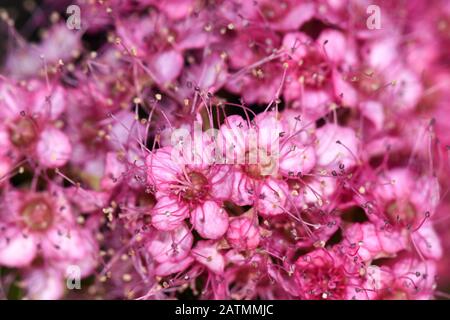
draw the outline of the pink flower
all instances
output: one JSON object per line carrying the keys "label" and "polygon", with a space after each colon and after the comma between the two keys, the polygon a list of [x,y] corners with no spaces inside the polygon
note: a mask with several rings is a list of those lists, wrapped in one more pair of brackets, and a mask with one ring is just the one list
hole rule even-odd
{"label": "pink flower", "polygon": [[[81,242],[81,238],[87,235],[84,231],[77,227],[71,212],[71,208],[61,191],[56,190],[51,193],[39,193],[11,191],[4,195],[3,199],[8,201],[8,217],[4,216],[2,223],[3,236],[0,253],[1,263],[10,266],[28,266],[36,256],[41,254],[49,258],[58,259],[76,259],[86,258],[86,254],[90,249],[89,241]],[[90,238],[91,243],[95,241]]]}
{"label": "pink flower", "polygon": [[[60,298],[63,292],[61,283],[65,276],[66,268],[71,265],[75,265],[79,268],[81,278],[91,274],[97,263],[97,244],[89,229],[77,226],[70,206],[61,190],[55,190],[51,192],[38,193],[10,191],[3,195],[3,201],[7,204],[8,216],[3,215],[1,224],[2,236],[0,240],[0,264],[11,267],[25,267],[29,268],[26,274],[26,281],[30,286],[30,295],[35,298],[41,299],[46,297],[50,299]],[[48,286],[45,291],[40,292],[35,290],[43,285]],[[36,270],[31,269],[35,264],[39,264],[42,259],[43,263]]]}
{"label": "pink flower", "polygon": [[332,300],[353,299],[359,297],[364,298],[364,289],[355,265],[350,260],[337,254],[330,250],[318,249],[307,254],[299,258],[295,265],[295,271],[294,280],[297,286],[297,290],[296,294],[302,299],[322,300]]}
{"label": "pink flower", "polygon": [[[229,149],[225,151],[228,162],[239,164],[234,171],[233,184],[233,191],[230,198],[236,203],[240,205],[248,205],[255,204],[259,213],[266,215],[277,215],[285,212],[285,207],[287,196],[287,185],[283,180],[277,179],[278,171],[280,136],[282,129],[280,122],[271,114],[267,113],[257,117],[254,121],[254,126],[250,126],[246,121],[239,117],[229,117],[225,123],[220,129],[221,135],[225,141],[224,143]],[[285,155],[283,160],[287,162],[290,159]],[[289,150],[285,150],[285,154],[289,153]]]}
{"label": "pink flower", "polygon": [[[65,107],[64,97],[65,93],[61,86],[55,86],[51,91],[38,81],[30,81],[25,89],[8,82],[4,81],[0,84],[6,97],[3,101],[2,112],[0,112],[0,118],[4,120],[4,125],[0,126],[0,130],[9,136],[9,141],[4,142],[18,157],[23,156],[29,156],[35,159],[42,167],[49,168],[53,168],[60,167],[66,164],[70,159],[72,147],[68,137],[62,130],[56,128],[54,124],[64,111]],[[15,98],[19,95],[25,95],[26,101],[19,101]]]}
{"label": "pink flower", "polygon": [[172,230],[190,215],[191,221],[197,232],[204,237],[210,239],[218,239],[226,232],[228,224],[228,215],[221,206],[222,200],[226,199],[227,195],[223,193],[224,188],[229,189],[229,183],[226,178],[227,171],[217,167],[204,165],[196,166],[179,163],[172,157],[173,148],[165,147],[157,150],[147,158],[148,181],[155,186],[158,191],[156,195],[158,202],[152,212],[155,227],[164,230]]}
{"label": "pink flower", "polygon": [[316,41],[312,40],[308,35],[299,32],[286,34],[283,40],[283,46],[291,56],[293,60],[288,60],[288,71],[286,79],[286,84],[284,88],[284,95],[288,101],[292,101],[299,100],[302,108],[309,114],[319,115],[324,113],[329,104],[342,94],[341,98],[346,102],[351,102],[347,96],[347,93],[340,90],[339,80],[341,76],[338,70],[344,63],[351,63],[356,59],[352,50],[353,43],[345,38],[343,34],[337,31],[331,30],[324,30]]}
{"label": "pink flower", "polygon": [[374,193],[378,202],[377,203],[384,216],[394,228],[418,228],[422,223],[433,215],[439,200],[439,186],[434,178],[422,176],[418,178],[414,176],[412,172],[406,169],[393,169],[380,178],[378,184],[375,188]]}
{"label": "pink flower", "polygon": [[[45,0],[18,33],[15,18],[2,13],[7,39],[0,70],[0,266],[9,270],[0,276],[1,296],[8,299],[17,294],[9,288],[20,287],[20,299],[221,299],[225,300],[274,299],[431,299],[442,296],[450,281],[447,254],[450,241],[448,228],[450,153],[449,99],[450,5],[444,0],[434,1],[432,6],[423,1],[271,0],[244,1],[144,0],[74,1],[72,8],[81,8],[81,30],[70,28],[78,14],[68,12],[65,20],[57,16],[68,8],[61,1]],[[82,290],[70,290],[71,269],[77,278],[89,277]],[[28,33],[39,29],[38,39]]]}

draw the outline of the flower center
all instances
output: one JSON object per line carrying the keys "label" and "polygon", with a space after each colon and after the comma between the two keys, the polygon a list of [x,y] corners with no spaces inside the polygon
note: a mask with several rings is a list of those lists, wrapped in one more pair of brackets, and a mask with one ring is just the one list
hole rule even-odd
{"label": "flower center", "polygon": [[303,298],[316,300],[342,299],[345,297],[346,287],[345,275],[341,269],[330,266],[316,267],[312,266],[312,268],[309,268],[303,271],[299,274],[301,286],[302,294],[301,294]]}
{"label": "flower center", "polygon": [[36,141],[37,137],[37,131],[35,125],[31,119],[22,117],[9,127],[9,131],[10,139],[11,143],[17,147],[26,148],[30,146]]}
{"label": "flower center", "polygon": [[302,59],[298,63],[298,72],[299,76],[298,80],[306,86],[313,88],[320,88],[324,86],[330,76],[331,72],[330,68],[328,64],[321,56],[316,50],[312,50]]}
{"label": "flower center", "polygon": [[188,201],[199,200],[205,198],[209,191],[208,179],[201,173],[197,172],[191,172],[187,174],[188,180],[186,182],[188,186],[187,187],[182,194],[183,199]]}
{"label": "flower center", "polygon": [[411,202],[407,201],[396,201],[394,200],[387,205],[385,210],[387,216],[389,220],[394,226],[399,224],[403,226],[408,224],[410,225],[415,222],[416,216],[416,210],[414,206]]}
{"label": "flower center", "polygon": [[269,1],[263,3],[260,8],[262,14],[267,21],[271,22],[275,22],[282,19],[283,17],[289,13],[289,12],[290,7],[288,2],[280,1],[282,2],[273,2]]}
{"label": "flower center", "polygon": [[34,231],[44,231],[48,229],[51,225],[53,221],[53,214],[51,206],[41,197],[30,200],[24,205],[21,211],[21,215],[26,226]]}
{"label": "flower center", "polygon": [[366,67],[361,68],[361,69],[349,74],[347,80],[358,90],[362,93],[366,95],[372,95],[382,88],[383,84],[383,80],[379,73],[376,73],[373,69]]}

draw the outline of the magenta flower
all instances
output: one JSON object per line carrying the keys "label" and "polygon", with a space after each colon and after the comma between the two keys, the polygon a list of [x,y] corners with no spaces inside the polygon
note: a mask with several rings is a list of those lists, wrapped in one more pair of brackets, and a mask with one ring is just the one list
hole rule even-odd
{"label": "magenta flower", "polygon": [[184,219],[189,218],[196,231],[202,236],[208,239],[218,239],[226,232],[228,225],[228,215],[220,205],[229,195],[229,184],[225,177],[229,170],[201,165],[197,167],[178,163],[172,159],[172,149],[167,147],[158,150],[147,158],[148,179],[151,184],[155,185],[158,191],[156,197],[158,201],[152,212],[152,224],[159,230],[172,230],[180,225]]}
{"label": "magenta flower", "polygon": [[449,298],[450,279],[449,184],[450,160],[449,91],[450,6],[447,1],[289,0],[279,1],[115,0],[105,1],[75,0],[67,9],[65,1],[47,0],[18,5],[12,10],[0,8],[2,35],[0,66],[0,264],[0,299],[176,299],[273,300],[422,299]]}

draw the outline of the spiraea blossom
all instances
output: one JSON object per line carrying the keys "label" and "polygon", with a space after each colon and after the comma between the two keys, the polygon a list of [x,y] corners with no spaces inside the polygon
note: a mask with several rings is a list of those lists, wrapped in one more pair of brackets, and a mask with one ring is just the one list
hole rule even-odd
{"label": "spiraea blossom", "polygon": [[180,0],[66,1],[45,0],[0,9],[0,284],[0,299],[260,299],[341,300],[433,299],[449,298],[450,202],[449,64],[450,40],[450,7],[447,1],[360,1],[246,0],[214,1]]}

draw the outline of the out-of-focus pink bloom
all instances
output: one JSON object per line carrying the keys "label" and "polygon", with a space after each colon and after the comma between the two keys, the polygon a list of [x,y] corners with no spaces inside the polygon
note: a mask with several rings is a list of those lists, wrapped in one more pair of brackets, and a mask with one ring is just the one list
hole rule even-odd
{"label": "out-of-focus pink bloom", "polygon": [[35,285],[40,286],[47,282],[50,289],[40,293],[30,286],[30,294],[40,298],[48,297],[50,299],[60,298],[62,293],[62,287],[60,283],[65,277],[66,268],[71,265],[75,265],[79,267],[81,278],[91,274],[97,263],[97,244],[90,231],[79,227],[76,222],[70,205],[61,190],[55,190],[51,192],[39,193],[10,191],[3,195],[2,200],[7,207],[8,215],[3,215],[1,224],[2,236],[0,240],[0,264],[12,267],[26,267],[31,268],[33,264],[43,260],[42,269],[31,270],[26,274],[31,286]]}
{"label": "out-of-focus pink bloom", "polygon": [[[9,141],[4,141],[8,148],[12,151],[19,157],[33,157],[42,167],[49,168],[54,168],[62,166],[70,160],[72,146],[66,134],[55,126],[57,120],[65,110],[65,92],[62,87],[56,86],[51,90],[42,83],[37,81],[31,81],[24,87],[4,81],[0,84],[5,97],[2,102],[2,109],[0,116],[3,120],[3,124],[0,128],[6,140],[5,134],[9,136]],[[27,98],[23,100],[16,100],[19,95],[23,95]]]}
{"label": "out-of-focus pink bloom", "polygon": [[[450,5],[445,0],[403,2],[371,0],[259,1],[136,0],[74,1],[72,9],[81,8],[81,29],[71,28],[77,13],[66,12],[66,22],[53,11],[65,12],[67,1],[46,0],[41,4],[26,3],[25,10],[39,5],[19,32],[6,12],[1,14],[8,42],[0,67],[0,265],[9,269],[1,278],[3,297],[10,298],[12,285],[22,288],[21,297],[31,299],[101,298],[106,299],[323,299],[430,299],[444,295],[450,280],[447,253],[449,249],[448,206],[450,140],[448,114]],[[89,277],[86,290],[69,290],[70,271],[75,268],[77,278]],[[39,30],[40,40],[34,42],[34,30]]]}
{"label": "out-of-focus pink bloom", "polygon": [[40,138],[36,146],[36,150],[39,163],[48,168],[53,168],[60,167],[67,163],[70,159],[72,148],[69,140],[65,134],[61,131],[57,129],[51,128],[41,132]]}

